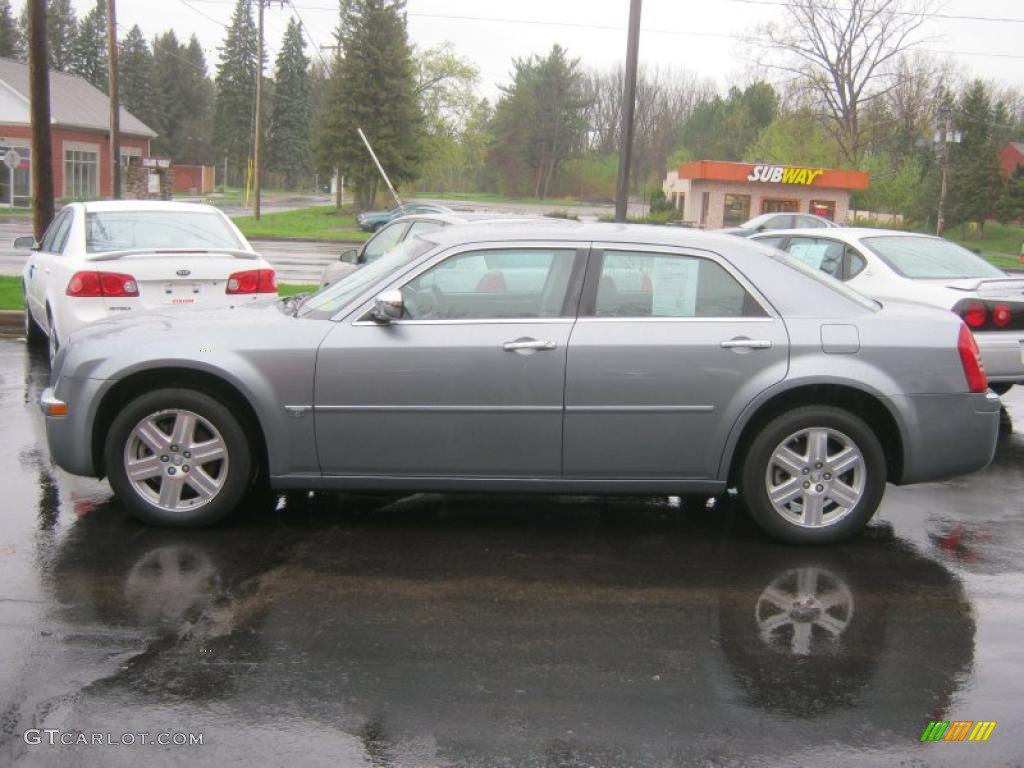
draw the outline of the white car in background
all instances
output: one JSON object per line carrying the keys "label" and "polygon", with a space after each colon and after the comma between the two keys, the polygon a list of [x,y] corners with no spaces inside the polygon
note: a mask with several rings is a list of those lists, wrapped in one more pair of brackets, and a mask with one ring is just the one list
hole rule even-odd
{"label": "white car in background", "polygon": [[31,237],[17,238],[15,246],[32,248],[23,271],[26,338],[33,344],[48,339],[51,360],[71,334],[86,324],[105,317],[175,307],[232,305],[277,293],[275,273],[271,265],[259,256],[227,216],[210,205],[156,201],[102,201],[69,204],[56,216],[37,245]]}
{"label": "white car in background", "polygon": [[961,317],[976,338],[991,388],[1001,395],[1015,384],[1024,383],[1024,275],[1011,276],[959,245],[943,238],[916,233],[864,228],[838,228],[817,230],[797,229],[759,233],[749,239],[784,250],[797,259],[842,281],[863,294],[884,302],[887,298],[949,309]]}

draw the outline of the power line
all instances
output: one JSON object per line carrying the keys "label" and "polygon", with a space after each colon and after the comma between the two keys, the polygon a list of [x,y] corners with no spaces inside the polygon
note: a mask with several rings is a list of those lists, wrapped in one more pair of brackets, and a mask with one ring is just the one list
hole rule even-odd
{"label": "power line", "polygon": [[301,16],[293,0],[287,0],[302,30],[306,36],[313,50],[320,60],[325,69],[329,67],[313,37]]}

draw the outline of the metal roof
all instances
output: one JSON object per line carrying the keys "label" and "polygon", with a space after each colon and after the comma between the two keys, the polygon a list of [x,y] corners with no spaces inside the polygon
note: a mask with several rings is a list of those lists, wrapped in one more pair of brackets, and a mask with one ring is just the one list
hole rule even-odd
{"label": "metal roof", "polygon": [[[50,90],[51,122],[56,125],[105,132],[109,130],[109,101],[108,96],[79,75],[50,70]],[[0,82],[28,104],[30,95],[27,64],[8,58],[0,58]],[[120,133],[149,138],[157,137],[157,133],[121,106],[120,113]],[[12,122],[0,113],[0,122]]]}

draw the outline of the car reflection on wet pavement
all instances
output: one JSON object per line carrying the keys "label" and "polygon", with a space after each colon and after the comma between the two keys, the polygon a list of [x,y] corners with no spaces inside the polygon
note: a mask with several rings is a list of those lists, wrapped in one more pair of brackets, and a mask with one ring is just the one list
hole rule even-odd
{"label": "car reflection on wet pavement", "polygon": [[[82,766],[157,765],[507,766],[854,765],[1020,765],[1024,665],[1020,634],[1024,529],[1024,440],[1012,430],[1014,413],[1024,413],[1024,391],[1010,393],[997,459],[987,471],[952,482],[888,490],[881,512],[862,540],[824,549],[783,547],[765,540],[727,503],[710,510],[688,500],[457,496],[339,496],[301,501],[265,498],[216,528],[196,531],[145,528],[118,510],[105,483],[70,477],[50,463],[35,402],[48,377],[45,361],[14,338],[0,342],[0,464],[5,482],[0,547],[0,765]],[[202,746],[26,744],[25,730],[46,728],[75,733],[203,733]],[[920,743],[930,720],[994,720],[999,723],[987,743]]]}

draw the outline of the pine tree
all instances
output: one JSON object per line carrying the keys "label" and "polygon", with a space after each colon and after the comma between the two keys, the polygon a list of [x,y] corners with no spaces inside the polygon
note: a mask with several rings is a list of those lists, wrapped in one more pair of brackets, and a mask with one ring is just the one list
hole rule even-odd
{"label": "pine tree", "polygon": [[244,180],[246,164],[251,152],[253,134],[258,47],[256,27],[253,20],[251,0],[238,0],[224,42],[215,80],[216,96],[213,124],[213,145],[218,159],[227,157],[230,178],[235,184]]}
{"label": "pine tree", "polygon": [[951,220],[963,224],[973,220],[982,230],[986,218],[993,214],[1001,183],[998,164],[998,147],[995,141],[993,127],[999,114],[1005,114],[1000,105],[993,107],[988,86],[980,80],[974,80],[962,95],[955,111],[954,125],[961,134],[961,144],[952,146],[949,186],[949,208]]}
{"label": "pine tree", "polygon": [[[49,0],[47,11],[47,31],[50,68],[59,71],[70,72],[73,59],[72,55],[78,28],[78,21],[71,4],[71,0]],[[19,25],[22,39],[28,40],[28,3],[26,2],[19,17]]]}
{"label": "pine tree", "polygon": [[155,128],[157,124],[158,103],[155,89],[153,56],[140,28],[135,24],[119,42],[118,62],[119,66],[119,87],[121,104],[128,111],[148,125]]}
{"label": "pine tree", "polygon": [[190,164],[211,164],[214,160],[211,135],[212,127],[212,110],[214,99],[214,86],[208,77],[205,57],[197,37],[193,33],[188,44],[182,48],[182,57],[184,65],[183,78],[184,111],[178,124],[178,132],[174,137],[176,150],[174,157],[179,162]]}
{"label": "pine tree", "polygon": [[70,71],[83,77],[96,87],[106,92],[108,85],[108,71],[106,5],[105,0],[96,0],[95,6],[82,18],[73,41]]}
{"label": "pine tree", "polygon": [[415,71],[407,32],[404,0],[340,0],[340,24],[335,34],[339,49],[328,90],[322,103],[318,122],[317,153],[318,164],[325,169],[337,168],[355,184],[358,207],[366,208],[373,203],[378,184],[377,172],[357,133],[357,128],[363,129],[392,181],[397,184],[415,178],[419,160],[419,138],[423,123],[415,92]]}
{"label": "pine tree", "polygon": [[12,12],[10,0],[0,0],[0,57],[19,58],[24,57],[24,41],[19,27]]}
{"label": "pine tree", "polygon": [[275,67],[275,94],[266,143],[267,167],[271,170],[284,173],[287,187],[292,188],[298,179],[310,172],[310,135],[311,99],[309,65],[311,60],[304,55],[305,45],[300,25],[292,18],[287,26]]}

